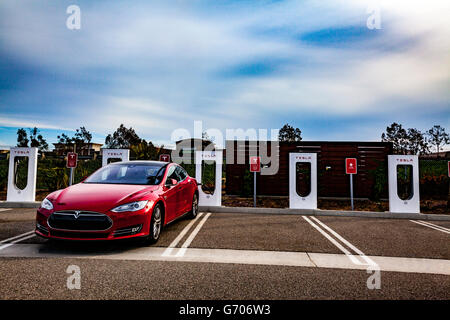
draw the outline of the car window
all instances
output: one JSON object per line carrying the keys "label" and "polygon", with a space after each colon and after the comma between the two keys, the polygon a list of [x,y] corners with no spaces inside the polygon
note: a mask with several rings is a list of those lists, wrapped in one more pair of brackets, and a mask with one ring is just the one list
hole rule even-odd
{"label": "car window", "polygon": [[178,168],[174,165],[169,168],[167,176],[167,180],[170,179],[174,179],[178,182],[182,180],[181,179],[177,172],[176,168]]}
{"label": "car window", "polygon": [[93,183],[116,184],[130,184],[151,185],[155,185],[160,183],[164,174],[165,166],[161,167],[162,165],[125,163],[126,164],[113,164],[105,166],[94,173],[83,182],[86,183]]}
{"label": "car window", "polygon": [[179,176],[181,180],[181,181],[185,179],[187,177],[187,173],[186,172],[182,167],[178,166],[177,165],[176,172]]}

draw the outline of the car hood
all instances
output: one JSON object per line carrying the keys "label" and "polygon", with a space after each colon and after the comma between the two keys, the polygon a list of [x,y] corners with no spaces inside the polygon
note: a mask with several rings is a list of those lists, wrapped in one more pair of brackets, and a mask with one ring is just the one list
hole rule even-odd
{"label": "car hood", "polygon": [[52,200],[55,211],[62,210],[85,210],[101,212],[106,212],[121,204],[141,200],[142,197],[148,198],[158,186],[129,185],[115,184],[102,184],[80,183],[61,190]]}

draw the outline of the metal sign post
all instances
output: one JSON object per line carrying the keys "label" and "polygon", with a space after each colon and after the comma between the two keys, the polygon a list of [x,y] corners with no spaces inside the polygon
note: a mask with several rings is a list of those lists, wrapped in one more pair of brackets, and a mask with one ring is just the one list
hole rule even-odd
{"label": "metal sign post", "polygon": [[346,158],[345,162],[346,164],[346,174],[349,174],[350,176],[350,187],[351,207],[352,212],[354,209],[353,189],[353,175],[356,174],[357,174],[357,159],[355,158]]}
{"label": "metal sign post", "polygon": [[255,208],[256,206],[256,170],[254,173],[254,187],[253,202]]}
{"label": "metal sign post", "polygon": [[256,174],[261,171],[261,158],[257,156],[252,156],[254,157],[250,157],[250,172],[253,172],[254,174],[254,192],[253,197],[254,207],[256,207]]}
{"label": "metal sign post", "polygon": [[350,174],[350,187],[351,203],[351,209],[353,212],[354,208],[353,193],[353,174]]}

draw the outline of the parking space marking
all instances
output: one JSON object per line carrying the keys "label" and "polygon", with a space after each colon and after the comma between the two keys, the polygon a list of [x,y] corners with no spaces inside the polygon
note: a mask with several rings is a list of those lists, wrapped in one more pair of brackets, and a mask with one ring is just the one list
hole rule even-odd
{"label": "parking space marking", "polygon": [[4,244],[0,246],[0,251],[17,243],[31,238],[35,236],[34,230],[17,236],[6,239],[1,241],[0,244]]}
{"label": "parking space marking", "polygon": [[12,210],[13,209],[11,209],[7,208],[9,209],[1,208],[0,207],[0,212]]}
{"label": "parking space marking", "polygon": [[427,222],[423,221],[420,221],[410,220],[411,222],[427,227],[449,234],[450,234],[450,229]]}
{"label": "parking space marking", "polygon": [[14,240],[21,237],[28,236],[26,235],[34,234],[34,230],[27,232],[10,238],[6,239],[0,241],[0,244],[6,243]]}
{"label": "parking space marking", "polygon": [[419,221],[426,224],[437,228],[440,229],[450,232],[450,229],[442,226],[431,223],[427,221]]}
{"label": "parking space marking", "polygon": [[181,248],[177,253],[176,255],[177,257],[181,257],[185,255],[186,250],[189,246],[200,230],[204,224],[211,214],[212,213],[207,213],[196,227],[189,236],[183,244]]}
{"label": "parking space marking", "polygon": [[[302,217],[312,226],[324,236],[344,253],[354,264],[359,265],[378,266],[373,260],[368,257],[361,251],[340,235],[315,217],[310,217],[311,219],[305,216]],[[365,261],[365,263],[358,260],[350,251],[354,252]],[[337,240],[341,241],[343,244],[339,243]],[[341,244],[348,246],[346,248]],[[330,234],[326,233],[327,230]],[[335,238],[331,237],[332,234]]]}
{"label": "parking space marking", "polygon": [[198,214],[197,217],[190,222],[170,244],[167,248],[163,253],[162,256],[170,256],[172,252],[177,245],[181,240],[194,224],[203,214],[203,212],[202,212]]}

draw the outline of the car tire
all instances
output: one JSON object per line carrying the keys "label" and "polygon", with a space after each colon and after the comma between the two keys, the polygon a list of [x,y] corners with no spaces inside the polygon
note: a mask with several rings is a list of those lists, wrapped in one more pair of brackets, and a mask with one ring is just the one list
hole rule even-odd
{"label": "car tire", "polygon": [[160,204],[157,204],[154,208],[151,217],[149,229],[149,234],[146,239],[147,244],[152,244],[156,243],[159,239],[161,233],[162,227],[162,218],[163,212],[162,208]]}
{"label": "car tire", "polygon": [[198,197],[197,193],[194,193],[194,194],[192,202],[192,207],[190,212],[189,213],[188,217],[191,219],[193,219],[197,217],[199,209],[198,208]]}

